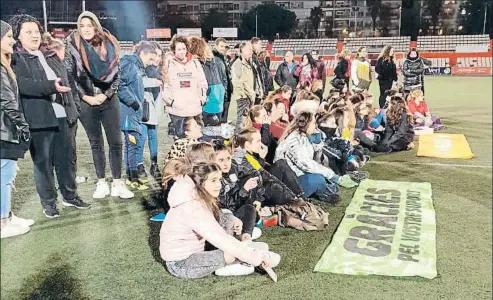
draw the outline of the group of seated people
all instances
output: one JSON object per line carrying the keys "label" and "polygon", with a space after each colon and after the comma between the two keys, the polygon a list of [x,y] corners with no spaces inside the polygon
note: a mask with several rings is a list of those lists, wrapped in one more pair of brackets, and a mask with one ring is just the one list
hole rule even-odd
{"label": "group of seated people", "polygon": [[414,129],[415,125],[438,126],[440,119],[430,114],[421,91],[414,91],[408,96],[409,102],[404,99],[402,88],[397,86],[387,92],[387,102],[383,110],[373,107],[373,95],[367,91],[349,95],[346,86],[343,90],[333,89],[324,97],[321,84],[316,81],[311,85],[304,87],[293,96],[293,90],[288,86],[283,86],[270,94],[259,104],[246,111],[242,129],[229,139],[210,139],[203,136],[203,123],[200,117],[188,117],[183,121],[185,137],[175,140],[166,158],[163,172],[163,188],[166,216],[162,224],[160,238],[160,252],[169,272],[173,275],[185,278],[199,278],[213,274],[224,276],[248,275],[254,272],[256,267],[267,270],[276,266],[280,260],[280,255],[270,251],[267,244],[252,241],[261,236],[260,226],[286,225],[285,220],[281,220],[282,214],[273,215],[274,207],[281,207],[297,201],[309,203],[314,199],[334,205],[340,200],[339,189],[356,187],[361,180],[368,178],[369,174],[362,169],[370,158],[370,152],[386,153],[413,149]]}

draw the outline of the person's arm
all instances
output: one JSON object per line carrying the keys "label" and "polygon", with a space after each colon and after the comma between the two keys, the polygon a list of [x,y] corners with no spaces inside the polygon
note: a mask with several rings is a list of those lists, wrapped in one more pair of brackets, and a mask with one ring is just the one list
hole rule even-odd
{"label": "person's arm", "polygon": [[299,78],[301,74],[302,69],[303,67],[301,63],[297,65],[293,73],[293,75],[295,78]]}
{"label": "person's arm", "polygon": [[[12,64],[12,69],[16,75],[16,79],[18,86],[20,94],[26,96],[25,98],[28,99],[32,97],[36,98],[40,98],[50,96],[58,92],[57,91],[55,85],[55,80],[48,80],[45,75],[41,78],[36,78],[32,77],[32,73],[28,67],[19,54],[14,54],[14,60]],[[51,98],[45,98],[51,102]]]}
{"label": "person's arm", "polygon": [[104,95],[109,99],[118,91],[121,79],[121,75],[119,71],[108,89],[104,92]]}
{"label": "person's arm", "polygon": [[402,72],[404,76],[409,77],[413,77],[416,75],[413,72],[412,73],[409,67],[409,61],[407,60],[405,60],[402,67]]}
{"label": "person's arm", "polygon": [[383,73],[382,65],[383,63],[383,59],[381,58],[380,57],[377,61],[377,63],[375,67],[375,74],[376,72],[379,76],[380,77]]}
{"label": "person's arm", "polygon": [[243,70],[244,68],[243,64],[241,64],[241,79],[242,85],[246,95],[253,104],[255,102],[256,94],[254,87],[255,83],[252,85],[250,85],[250,80],[247,75],[248,74],[251,72],[245,71]]}
{"label": "person's arm", "polygon": [[232,256],[243,262],[245,262],[254,266],[259,266],[262,262],[263,256],[261,252],[249,247],[247,244],[241,242],[231,235],[227,234],[226,232],[215,219],[212,213],[205,208],[204,205],[197,201],[191,201],[183,205],[186,205],[190,215],[194,218],[193,222],[188,222],[194,232],[203,238],[218,249],[223,251],[224,253]]}
{"label": "person's arm", "polygon": [[247,97],[244,88],[242,78],[242,66],[241,62],[235,61],[232,66],[231,73],[232,71],[232,77],[233,91],[238,93],[239,94],[241,98],[243,98]]}
{"label": "person's arm", "polygon": [[425,58],[421,58],[423,62],[426,66],[430,66],[432,65],[432,61]]}
{"label": "person's arm", "polygon": [[28,131],[28,125],[24,117],[23,113],[19,110],[19,106],[18,99],[16,99],[16,91],[13,90],[7,73],[2,66],[1,73],[0,105],[1,109],[10,120],[15,125],[19,128],[24,131]]}
{"label": "person's arm", "polygon": [[272,138],[271,134],[270,133],[270,125],[268,124],[263,124],[260,131],[261,135],[261,143],[266,146],[268,147],[270,145]]}
{"label": "person's arm", "polygon": [[275,81],[278,85],[280,87],[284,86],[284,82],[282,76],[282,68],[283,64],[280,64],[277,69],[274,79]]}
{"label": "person's arm", "polygon": [[407,133],[410,126],[407,119],[407,116],[404,112],[401,117],[401,119],[395,131],[394,130],[390,136],[387,136],[387,131],[386,133],[387,141],[387,145],[390,146],[396,142],[397,141],[404,138],[404,137]]}
{"label": "person's arm", "polygon": [[357,59],[353,60],[351,68],[351,78],[355,86],[358,86],[359,82],[359,80],[357,76]]}
{"label": "person's arm", "polygon": [[133,108],[136,112],[140,107],[139,100],[137,96],[132,89],[132,86],[138,78],[138,73],[135,66],[133,64],[124,62],[121,67],[121,72],[122,76],[118,92],[120,102],[121,102],[127,106]]}
{"label": "person's arm", "polygon": [[205,104],[206,102],[208,91],[208,84],[207,80],[205,76],[204,70],[202,66],[202,64],[197,61],[195,62],[198,73],[198,84],[197,89],[198,87],[198,93],[200,100],[202,104]]}

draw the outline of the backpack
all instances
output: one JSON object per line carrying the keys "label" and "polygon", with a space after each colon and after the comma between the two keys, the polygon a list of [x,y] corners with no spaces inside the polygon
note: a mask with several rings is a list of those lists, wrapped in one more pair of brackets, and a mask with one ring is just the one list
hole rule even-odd
{"label": "backpack", "polygon": [[290,227],[299,230],[305,231],[324,230],[328,225],[328,213],[318,206],[298,198],[286,204],[280,206],[276,206],[274,210],[278,215],[278,224],[283,227]]}

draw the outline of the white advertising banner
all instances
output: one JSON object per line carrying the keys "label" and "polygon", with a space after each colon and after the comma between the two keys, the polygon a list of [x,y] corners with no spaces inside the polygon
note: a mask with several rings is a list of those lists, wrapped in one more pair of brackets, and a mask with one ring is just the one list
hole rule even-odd
{"label": "white advertising banner", "polygon": [[187,37],[190,36],[197,36],[201,37],[202,35],[202,33],[201,28],[177,28],[177,34],[183,36]]}
{"label": "white advertising banner", "polygon": [[238,36],[238,29],[236,28],[213,28],[213,37],[217,38],[221,37],[226,38],[237,38]]}

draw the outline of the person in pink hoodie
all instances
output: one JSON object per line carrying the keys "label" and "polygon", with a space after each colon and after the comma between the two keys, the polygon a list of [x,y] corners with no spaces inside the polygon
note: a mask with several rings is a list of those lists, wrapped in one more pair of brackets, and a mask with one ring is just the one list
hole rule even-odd
{"label": "person in pink hoodie", "polygon": [[[164,169],[163,183],[172,178],[175,180],[168,197],[170,208],[162,225],[160,233],[160,253],[162,258],[166,263],[167,269],[173,276],[192,279],[205,277],[214,273],[219,276],[234,276],[253,274],[255,265],[265,268],[275,267],[280,262],[280,256],[265,249],[256,248],[253,242],[241,242],[231,234],[241,235],[242,229],[242,222],[230,213],[224,213],[220,210],[218,197],[221,190],[221,181],[222,173],[220,167],[213,162],[201,163],[191,166],[184,160],[177,159],[169,162]],[[205,251],[205,240],[218,249],[210,251]]]}
{"label": "person in pink hoodie", "polygon": [[163,99],[165,103],[166,109],[170,116],[171,120],[171,124],[174,130],[174,135],[180,138],[184,138],[183,121],[185,117],[193,117],[202,114],[202,108],[207,99],[208,85],[201,63],[189,53],[189,42],[185,37],[175,35],[170,42],[170,48],[173,53],[166,61],[163,68],[164,77],[163,94]]}

